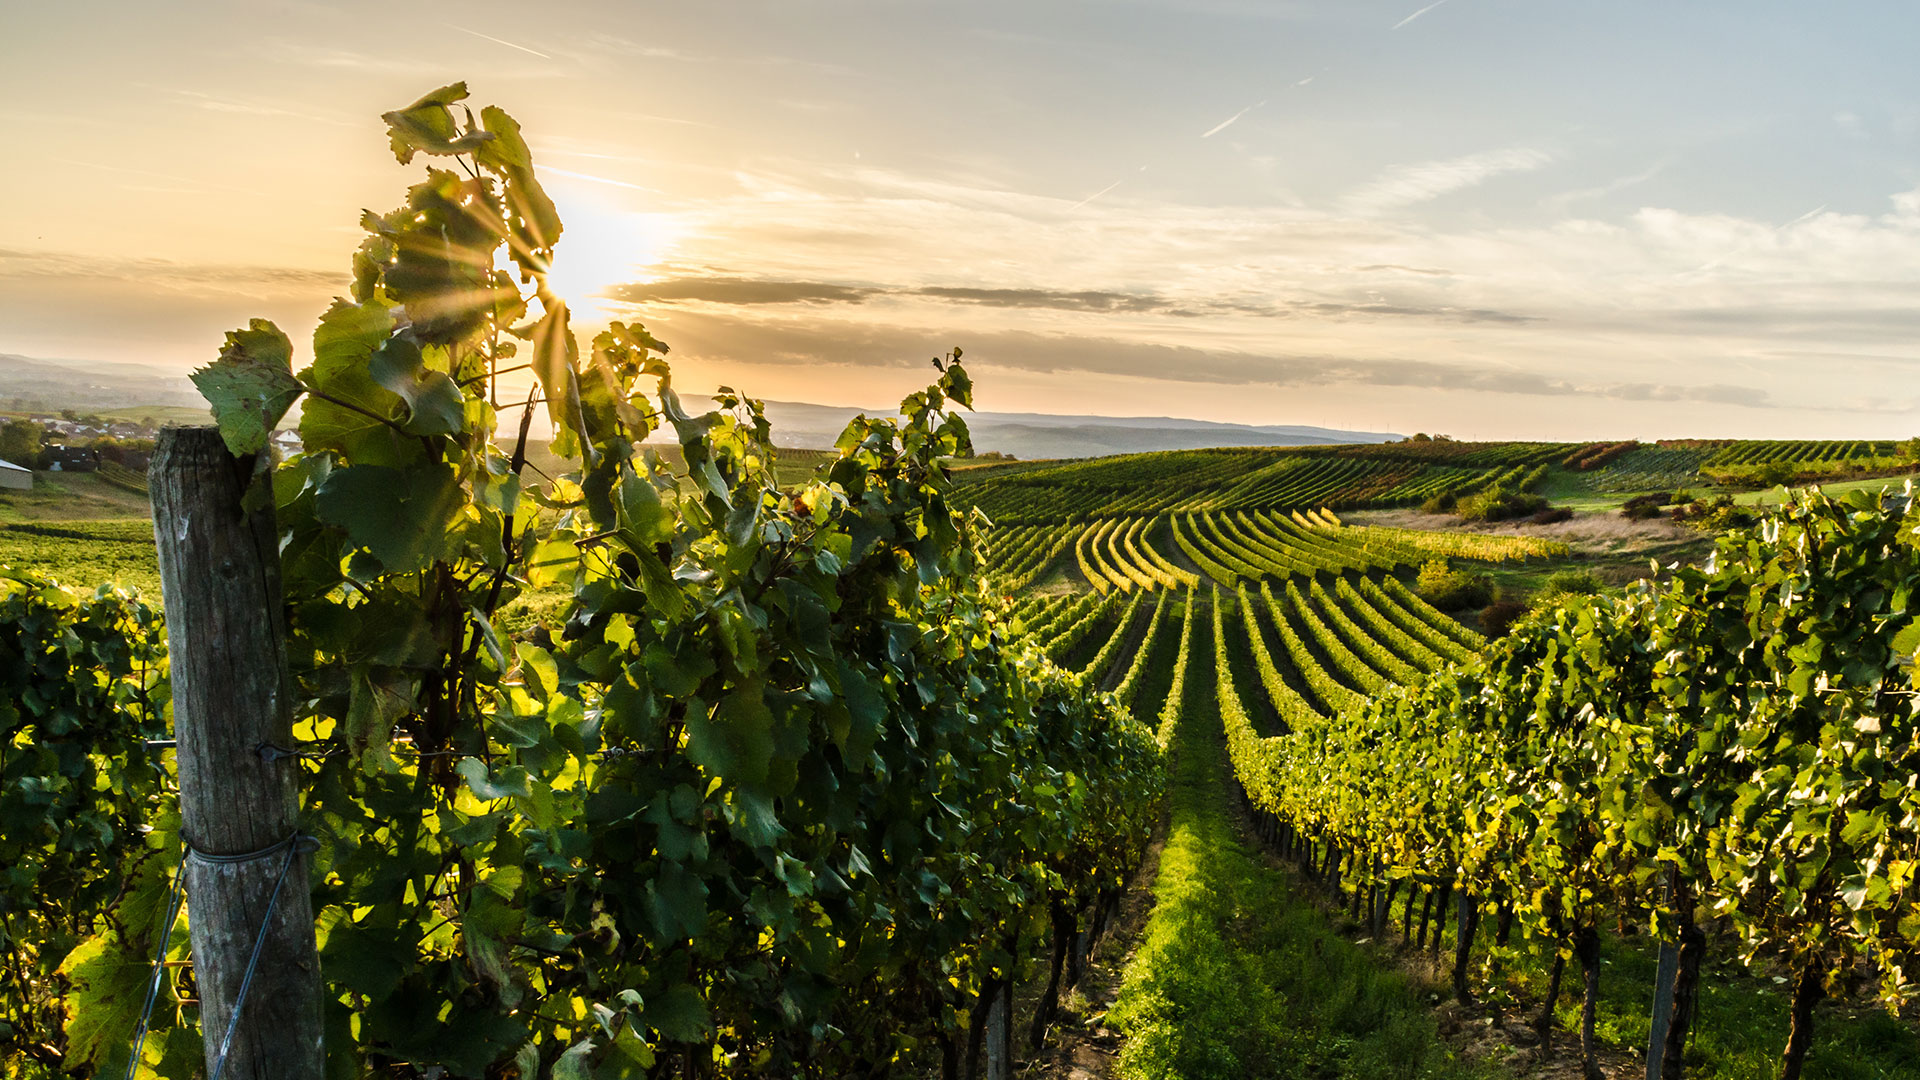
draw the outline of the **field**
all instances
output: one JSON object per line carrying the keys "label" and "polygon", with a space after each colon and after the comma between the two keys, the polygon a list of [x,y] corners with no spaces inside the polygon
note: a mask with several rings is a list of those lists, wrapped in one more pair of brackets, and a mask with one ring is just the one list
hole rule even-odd
{"label": "field", "polygon": [[[1286,1076],[1317,1067],[1336,1075],[1375,1075],[1377,1055],[1428,1062],[1426,1075],[1450,1075],[1452,1054],[1436,1035],[1433,1016],[1405,1007],[1408,985],[1432,984],[1441,995],[1460,932],[1441,915],[1428,941],[1433,889],[1389,893],[1373,926],[1337,899],[1325,916],[1378,967],[1365,988],[1352,986],[1347,953],[1319,943],[1329,968],[1300,971],[1274,955],[1304,907],[1324,902],[1312,868],[1283,880],[1256,858],[1221,794],[1245,790],[1220,747],[1222,724],[1258,741],[1301,729],[1335,727],[1388,687],[1406,685],[1484,648],[1485,639],[1423,601],[1404,580],[1410,562],[1444,544],[1469,545],[1521,573],[1568,565],[1566,548],[1520,539],[1445,532],[1418,546],[1404,531],[1387,534],[1396,547],[1364,544],[1365,528],[1331,527],[1327,515],[1305,515],[1284,532],[1273,518],[1228,521],[1151,519],[1152,525],[1014,528],[1000,565],[1023,589],[1010,604],[1010,617],[1047,643],[1055,659],[1158,723],[1163,741],[1178,746],[1172,839],[1162,863],[1161,914],[1150,924],[1113,1016],[1135,1036],[1124,1052],[1125,1076]],[[1728,963],[1716,969],[1694,1032],[1697,1076],[1772,1076],[1791,1005],[1780,969],[1764,962],[1752,970]],[[1816,1031],[1807,1076],[1892,1077],[1920,1067],[1920,1032],[1857,1000],[1840,1003]],[[1596,1052],[1609,1071],[1631,1068],[1647,1037],[1647,1001],[1657,949],[1642,933],[1605,934]],[[1469,974],[1478,996],[1537,1011],[1554,965],[1554,949],[1536,939],[1519,937]],[[1476,1055],[1520,1061],[1532,1032],[1514,1025],[1475,1040]],[[1564,1042],[1582,1023],[1577,997],[1560,999],[1554,1015]],[[1292,986],[1269,1000],[1249,997],[1245,986]],[[1212,908],[1224,894],[1242,907],[1231,917]],[[1301,1001],[1340,1001],[1334,1009],[1299,1009]]]}
{"label": "field", "polygon": [[[1089,686],[1110,692],[1174,751],[1169,837],[1153,887],[1159,905],[1123,978],[1109,1022],[1128,1035],[1118,1063],[1122,1076],[1531,1076],[1532,1030],[1500,1018],[1541,1008],[1557,965],[1552,943],[1524,932],[1492,949],[1482,940],[1465,976],[1477,1000],[1498,1003],[1472,1038],[1463,1038],[1447,979],[1462,933],[1437,882],[1398,881],[1386,892],[1342,891],[1345,876],[1360,873],[1330,841],[1303,856],[1262,807],[1248,748],[1304,731],[1337,731],[1397,688],[1415,686],[1488,650],[1476,611],[1442,612],[1420,593],[1417,571],[1436,562],[1488,579],[1507,600],[1546,594],[1569,571],[1615,586],[1703,555],[1708,538],[1665,521],[1626,522],[1610,510],[1640,490],[1711,489],[1710,462],[1748,468],[1755,457],[1821,463],[1887,448],[1804,445],[1443,444],[1187,452],[1072,461],[955,465],[958,501],[988,517],[986,572],[1008,625]],[[159,594],[140,475],[111,470],[93,474],[41,474],[35,492],[0,495],[0,563],[84,586],[110,580]],[[1702,996],[1693,1042],[1697,1077],[1771,1076],[1793,1003],[1788,969],[1766,956],[1749,967],[1724,958],[1732,944],[1717,939],[1721,957]],[[1855,995],[1825,1004],[1804,1073],[1807,1077],[1898,1077],[1920,1067],[1920,1034]],[[1644,1046],[1656,945],[1624,918],[1598,945],[1609,971],[1594,997],[1597,1061],[1623,1074]],[[1412,508],[1430,496],[1518,485],[1582,509],[1570,522],[1468,526]],[[496,616],[499,633],[516,636],[563,618],[569,591],[553,584],[529,591]],[[776,451],[780,482],[800,485],[832,452]],[[1550,1006],[1566,1057],[1582,1021],[1578,992]],[[1834,495],[1901,483],[1874,478],[1829,486]],[[553,474],[566,466],[541,446],[529,461]],[[674,473],[685,474],[677,447],[660,452]],[[1740,494],[1746,505],[1779,500],[1773,491]],[[1589,470],[1565,463],[1605,458]]]}

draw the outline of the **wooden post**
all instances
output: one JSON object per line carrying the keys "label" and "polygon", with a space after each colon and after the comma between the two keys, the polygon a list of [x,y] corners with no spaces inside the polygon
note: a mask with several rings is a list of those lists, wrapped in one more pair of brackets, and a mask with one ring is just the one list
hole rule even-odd
{"label": "wooden post", "polygon": [[1013,1067],[1012,1030],[1010,1000],[1012,986],[1010,982],[1002,980],[996,983],[995,990],[988,1008],[985,1047],[986,1067],[984,1073],[985,1080],[1012,1080]]}
{"label": "wooden post", "polygon": [[[195,851],[216,858],[263,851],[294,837],[297,823],[296,761],[263,757],[262,745],[286,747],[291,743],[291,702],[277,538],[270,498],[250,513],[243,508],[243,494],[257,476],[264,483],[266,460],[232,458],[214,427],[162,430],[148,474],[168,634],[183,836]],[[278,893],[221,1074],[223,1080],[320,1080],[323,1074],[321,989],[305,852],[282,849],[264,857],[227,863],[187,857],[183,869],[208,1074],[212,1074],[274,893]]]}
{"label": "wooden post", "polygon": [[1675,980],[1679,966],[1679,944],[1663,941],[1659,946],[1654,997],[1646,1062],[1647,1080],[1662,1080],[1667,1034],[1672,1017]]}

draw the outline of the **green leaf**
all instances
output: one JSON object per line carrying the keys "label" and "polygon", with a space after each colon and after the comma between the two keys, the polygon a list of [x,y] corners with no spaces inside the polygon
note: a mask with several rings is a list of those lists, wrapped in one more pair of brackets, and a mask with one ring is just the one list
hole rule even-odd
{"label": "green leaf", "polygon": [[630,468],[622,467],[617,489],[620,522],[621,527],[632,533],[637,544],[649,547],[671,539],[673,534],[674,522],[672,514],[661,500],[650,478],[636,473]]}
{"label": "green leaf", "polygon": [[773,716],[765,701],[762,687],[755,682],[729,693],[711,712],[690,713],[686,724],[688,757],[697,764],[733,783],[756,786],[766,780],[774,747]]}
{"label": "green leaf", "polygon": [[390,929],[376,929],[370,925],[363,926],[344,917],[344,913],[337,913],[339,917],[328,930],[319,954],[329,982],[375,1000],[383,1000],[398,988],[410,965],[410,952],[402,947],[396,934]]}
{"label": "green leaf", "polygon": [[394,723],[413,709],[412,683],[401,673],[388,669],[370,669],[364,667],[354,672],[346,729],[347,742],[356,752],[370,745],[384,748],[389,742]]}
{"label": "green leaf", "polygon": [[593,1080],[594,1075],[591,1064],[591,1057],[597,1045],[589,1038],[572,1045],[555,1063],[551,1073],[552,1080]]}
{"label": "green leaf", "polygon": [[263,449],[272,430],[304,389],[291,372],[292,342],[269,320],[253,319],[246,330],[229,331],[217,361],[193,373],[191,379],[211,405],[223,441],[235,456],[251,455]]}
{"label": "green leaf", "polygon": [[408,405],[408,418],[402,425],[409,433],[428,436],[452,434],[462,431],[465,425],[465,399],[459,387],[447,373],[426,367],[421,350],[417,344],[404,335],[391,337],[370,355],[367,371],[373,381],[403,399]]}
{"label": "green leaf", "polygon": [[887,706],[886,699],[867,677],[858,670],[844,664],[841,668],[842,692],[851,717],[851,723],[844,748],[849,758],[856,761],[863,760],[871,751],[884,728]]}
{"label": "green leaf", "polygon": [[468,97],[467,85],[462,81],[435,90],[403,109],[382,114],[382,119],[388,123],[391,148],[400,164],[410,164],[415,151],[444,156],[478,150],[494,137],[485,131],[460,133],[448,106]]}
{"label": "green leaf", "polygon": [[456,472],[448,465],[436,464],[405,469],[371,465],[355,465],[333,471],[317,490],[316,514],[323,522],[343,528],[352,543],[365,549],[391,573],[409,573],[423,568],[442,554],[453,540],[449,532],[464,503]]}
{"label": "green leaf", "polygon": [[418,441],[404,438],[382,421],[391,417],[401,402],[393,393],[374,382],[368,370],[372,353],[385,342],[396,326],[389,305],[376,299],[357,304],[337,299],[322,318],[314,333],[314,363],[302,373],[302,380],[320,396],[309,396],[304,403],[299,432],[308,451],[333,450],[356,464],[401,465],[418,460],[422,453]]}
{"label": "green leaf", "polygon": [[524,913],[489,887],[471,890],[469,904],[460,921],[465,954],[483,980],[510,1006],[517,1003],[520,997],[519,988],[514,984],[508,940],[522,930],[525,920]]}
{"label": "green leaf", "polygon": [[708,890],[704,882],[677,861],[663,860],[657,872],[647,885],[646,908],[657,939],[664,943],[697,937],[703,932],[706,923]]}
{"label": "green leaf", "polygon": [[548,257],[562,233],[562,224],[556,208],[535,175],[531,154],[514,119],[498,107],[488,106],[481,111],[481,123],[493,140],[476,151],[475,158],[481,165],[498,169],[506,178],[506,195],[513,238],[509,254],[526,270],[544,274],[548,268]]}
{"label": "green leaf", "polygon": [[533,357],[531,366],[540,383],[557,439],[565,431],[579,441],[582,454],[590,458],[594,453],[588,444],[577,376],[577,342],[570,328],[569,309],[563,300],[550,305],[533,330]]}
{"label": "green leaf", "polygon": [[662,1039],[673,1042],[698,1042],[710,1036],[714,1029],[706,1003],[694,986],[682,983],[671,986],[665,993],[649,998],[645,1012],[646,1022],[661,1034]]}

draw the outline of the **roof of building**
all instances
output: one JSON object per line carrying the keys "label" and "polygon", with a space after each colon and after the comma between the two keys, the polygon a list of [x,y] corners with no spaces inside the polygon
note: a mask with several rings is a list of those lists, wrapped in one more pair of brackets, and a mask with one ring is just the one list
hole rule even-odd
{"label": "roof of building", "polygon": [[33,470],[0,459],[0,469],[11,470],[25,472],[29,472]]}

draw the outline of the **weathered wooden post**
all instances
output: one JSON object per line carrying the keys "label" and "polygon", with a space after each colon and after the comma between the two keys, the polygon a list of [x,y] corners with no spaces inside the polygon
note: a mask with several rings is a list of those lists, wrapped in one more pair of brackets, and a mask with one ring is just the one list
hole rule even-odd
{"label": "weathered wooden post", "polygon": [[262,746],[287,747],[291,741],[291,704],[277,538],[270,498],[251,511],[243,508],[244,493],[265,459],[234,459],[212,426],[162,430],[148,474],[169,642],[183,837],[190,846],[183,868],[208,1074],[227,1080],[320,1080],[323,1073],[321,990],[305,849],[297,832],[296,762],[262,755]]}
{"label": "weathered wooden post", "polygon": [[985,1047],[986,1067],[984,1073],[985,1080],[1011,1080],[1014,1066],[1010,1001],[1012,988],[1011,981],[999,980],[995,986],[995,991],[988,1009]]}

